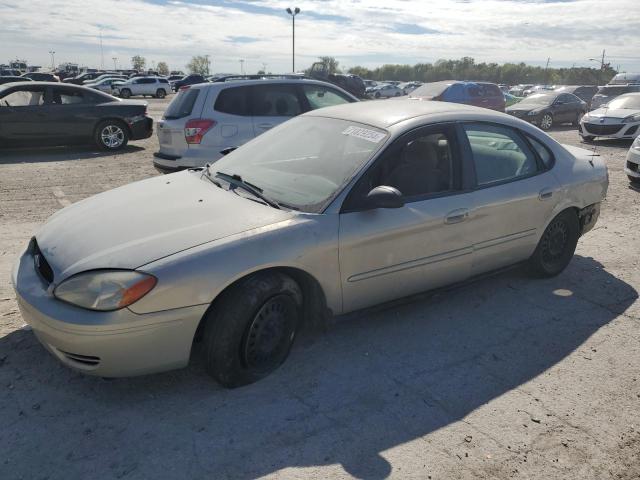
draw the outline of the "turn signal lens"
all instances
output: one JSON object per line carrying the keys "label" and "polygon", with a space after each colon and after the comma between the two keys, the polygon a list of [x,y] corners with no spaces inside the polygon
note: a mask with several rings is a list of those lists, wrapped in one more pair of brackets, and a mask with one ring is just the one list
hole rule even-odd
{"label": "turn signal lens", "polygon": [[184,130],[185,139],[188,144],[200,144],[204,135],[212,128],[218,123],[214,120],[206,119],[200,119],[198,120],[189,120],[186,124]]}

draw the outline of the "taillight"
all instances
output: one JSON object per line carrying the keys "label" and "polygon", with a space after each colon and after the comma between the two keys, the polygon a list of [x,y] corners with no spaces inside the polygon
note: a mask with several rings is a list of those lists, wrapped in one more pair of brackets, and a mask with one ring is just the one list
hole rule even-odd
{"label": "taillight", "polygon": [[209,130],[215,126],[217,122],[213,120],[207,119],[200,119],[198,120],[189,120],[186,124],[184,130],[185,139],[188,144],[200,144],[203,137]]}
{"label": "taillight", "polygon": [[189,89],[190,87],[190,85],[187,85],[179,87],[179,91],[184,91]]}

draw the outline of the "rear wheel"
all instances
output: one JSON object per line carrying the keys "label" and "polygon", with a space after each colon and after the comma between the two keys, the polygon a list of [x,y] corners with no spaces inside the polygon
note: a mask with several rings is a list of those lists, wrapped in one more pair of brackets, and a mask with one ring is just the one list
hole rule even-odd
{"label": "rear wheel", "polygon": [[156,98],[160,98],[161,99],[165,97],[166,95],[166,93],[164,89],[158,89],[156,92]]}
{"label": "rear wheel", "polygon": [[131,91],[128,89],[122,89],[120,92],[120,96],[123,98],[127,99],[131,97]]}
{"label": "rear wheel", "polygon": [[545,113],[542,117],[540,121],[540,128],[545,131],[550,129],[553,125],[553,118],[551,114],[549,113]]}
{"label": "rear wheel", "polygon": [[94,138],[96,143],[101,149],[115,151],[123,148],[127,145],[129,138],[128,131],[126,127],[123,123],[116,120],[107,120],[100,123],[96,128]]}
{"label": "rear wheel", "polygon": [[286,360],[298,329],[301,314],[302,292],[297,283],[287,275],[277,272],[265,272],[251,275],[234,286],[221,297],[207,314],[204,339],[207,372],[221,384],[229,389],[252,383],[266,376],[276,369]]}
{"label": "rear wheel", "polygon": [[574,210],[565,210],[556,216],[550,223],[545,230],[534,253],[529,260],[529,265],[531,270],[535,275],[543,277],[549,277],[556,276],[564,270],[573,257],[579,236],[579,220]]}

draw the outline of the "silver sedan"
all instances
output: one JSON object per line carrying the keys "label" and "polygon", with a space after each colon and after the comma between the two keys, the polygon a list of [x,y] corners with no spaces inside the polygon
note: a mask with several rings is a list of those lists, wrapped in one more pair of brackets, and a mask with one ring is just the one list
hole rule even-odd
{"label": "silver sedan", "polygon": [[439,102],[363,102],[313,111],[288,121],[225,156],[211,166],[148,179],[85,199],[53,215],[32,238],[11,275],[22,314],[44,346],[64,364],[86,373],[108,377],[136,375],[182,367],[188,363],[194,342],[203,342],[207,371],[224,386],[233,387],[255,382],[277,368],[287,356],[301,325],[464,280],[523,261],[535,276],[556,276],[570,263],[579,237],[594,227],[609,181],[603,159],[583,149],[560,145],[536,127],[507,115],[473,107]]}

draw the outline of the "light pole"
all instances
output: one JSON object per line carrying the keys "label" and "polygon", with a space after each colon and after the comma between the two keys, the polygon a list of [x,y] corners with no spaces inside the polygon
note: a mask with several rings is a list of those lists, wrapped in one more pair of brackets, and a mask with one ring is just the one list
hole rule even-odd
{"label": "light pole", "polygon": [[49,51],[49,53],[51,56],[51,70],[53,71],[55,68],[55,51]]}
{"label": "light pole", "polygon": [[206,61],[206,70],[207,76],[210,75],[210,55],[206,54],[208,55],[205,55]]}
{"label": "light pole", "polygon": [[112,57],[112,58],[114,65],[114,70],[117,70],[117,57]]}
{"label": "light pole", "polygon": [[244,75],[244,64],[245,60],[244,59],[240,59],[239,61],[240,65],[241,75]]}
{"label": "light pole", "polygon": [[287,13],[291,15],[292,19],[292,73],[295,73],[295,16],[300,13],[300,9],[296,6],[294,9],[288,8],[286,9]]}

